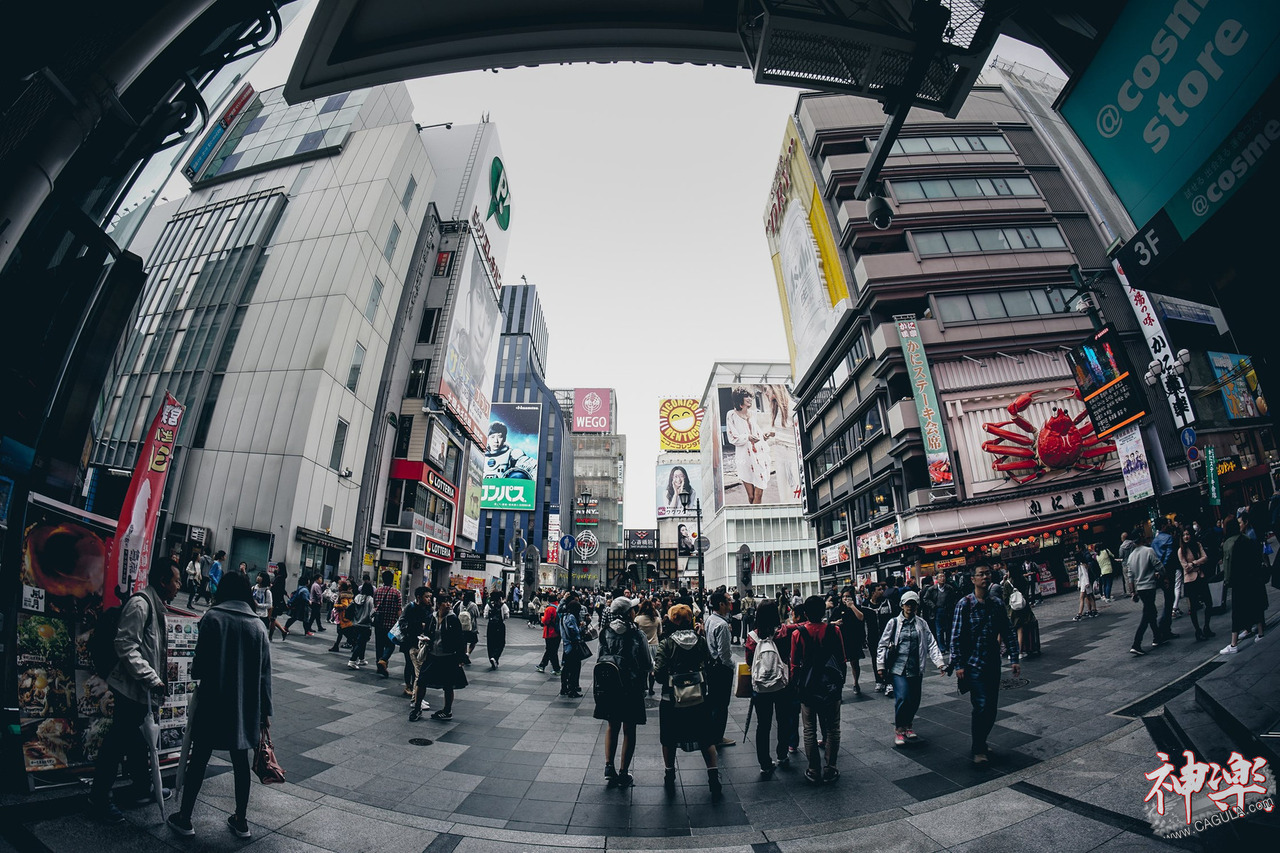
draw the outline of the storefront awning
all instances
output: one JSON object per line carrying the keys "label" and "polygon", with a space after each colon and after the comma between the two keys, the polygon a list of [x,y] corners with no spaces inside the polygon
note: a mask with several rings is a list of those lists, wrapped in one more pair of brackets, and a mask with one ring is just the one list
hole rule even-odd
{"label": "storefront awning", "polygon": [[1055,532],[1108,519],[1113,513],[1103,512],[1081,516],[1071,517],[1029,526],[1007,527],[993,529],[985,532],[972,534],[962,538],[914,542],[928,553],[959,550],[1000,541]]}

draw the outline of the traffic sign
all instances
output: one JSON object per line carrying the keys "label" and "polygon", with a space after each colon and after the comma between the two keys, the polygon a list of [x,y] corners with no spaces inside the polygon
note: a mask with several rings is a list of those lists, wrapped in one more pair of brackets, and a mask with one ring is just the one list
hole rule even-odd
{"label": "traffic sign", "polygon": [[1199,449],[1195,445],[1187,447],[1186,454],[1189,461],[1194,462],[1198,460],[1200,455]]}
{"label": "traffic sign", "polygon": [[1192,448],[1196,442],[1197,435],[1193,427],[1185,427],[1180,434],[1183,445],[1188,448]]}
{"label": "traffic sign", "polygon": [[568,551],[572,551],[576,549],[577,543],[576,539],[570,535],[563,535],[559,541],[559,544],[562,550]]}

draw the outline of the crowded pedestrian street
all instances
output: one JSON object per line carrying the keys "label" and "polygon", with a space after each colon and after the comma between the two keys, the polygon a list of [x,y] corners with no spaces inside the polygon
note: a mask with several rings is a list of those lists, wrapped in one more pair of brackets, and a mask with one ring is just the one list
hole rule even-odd
{"label": "crowded pedestrian street", "polygon": [[921,741],[901,748],[893,745],[893,701],[872,691],[868,675],[857,698],[849,681],[843,699],[840,785],[805,786],[800,761],[762,781],[746,734],[748,701],[733,700],[726,736],[739,745],[720,749],[724,794],[712,799],[700,764],[684,759],[675,792],[663,788],[656,712],[640,731],[631,789],[607,788],[601,748],[603,725],[593,718],[588,673],[584,673],[585,700],[557,697],[559,679],[535,670],[543,648],[540,632],[515,619],[509,623],[507,649],[498,670],[484,665],[482,643],[448,722],[425,719],[410,724],[398,664],[384,680],[372,670],[347,670],[344,654],[329,653],[331,631],[273,642],[274,742],[288,781],[282,786],[255,786],[249,845],[219,829],[232,807],[230,766],[215,757],[195,821],[199,848],[169,832],[154,805],[129,812],[127,826],[103,827],[76,813],[43,818],[40,800],[9,811],[8,842],[16,849],[147,853],[177,849],[279,851],[381,851],[482,853],[486,851],[705,849],[745,851],[870,850],[994,850],[1117,851],[1168,849],[1171,842],[1152,837],[1145,801],[1157,751],[1141,720],[1210,669],[1270,653],[1271,638],[1248,646],[1224,664],[1212,646],[1178,638],[1137,659],[1126,652],[1141,607],[1125,599],[1102,605],[1097,620],[1071,622],[1073,602],[1062,596],[1038,607],[1043,654],[1024,659],[1021,680],[1006,681],[992,743],[992,764],[976,769],[969,761],[969,707],[950,677],[927,676],[916,726]]}

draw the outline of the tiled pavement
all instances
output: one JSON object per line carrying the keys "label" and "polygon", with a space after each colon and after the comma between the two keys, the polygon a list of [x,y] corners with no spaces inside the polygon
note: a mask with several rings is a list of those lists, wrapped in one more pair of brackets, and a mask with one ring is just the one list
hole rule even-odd
{"label": "tiled pavement", "polygon": [[[207,781],[195,819],[199,837],[192,843],[169,834],[153,808],[131,813],[132,832],[96,827],[77,814],[25,812],[24,829],[9,839],[57,850],[134,851],[196,849],[424,851],[434,853],[580,848],[657,849],[713,847],[760,853],[845,849],[1108,850],[1165,849],[1170,843],[1151,838],[1143,815],[1144,773],[1155,767],[1154,748],[1141,722],[1117,712],[1211,660],[1218,644],[1180,639],[1137,660],[1126,653],[1138,610],[1126,600],[1107,606],[1099,619],[1072,623],[1073,602],[1062,598],[1039,607],[1044,654],[1024,663],[1025,685],[1004,691],[992,744],[1002,758],[989,770],[974,770],[968,762],[969,706],[949,678],[927,677],[916,728],[925,742],[906,749],[892,747],[892,700],[870,691],[869,661],[863,660],[864,696],[854,699],[851,681],[842,710],[841,780],[836,786],[808,787],[799,769],[779,770],[774,780],[761,782],[751,742],[720,751],[725,795],[713,803],[698,754],[680,754],[680,786],[670,795],[663,788],[656,705],[640,734],[631,790],[607,790],[602,783],[602,724],[592,718],[590,697],[576,701],[558,698],[558,679],[534,671],[542,646],[538,631],[512,619],[501,669],[491,673],[478,646],[468,688],[458,693],[452,721],[408,723],[398,656],[389,679],[345,668],[346,655],[326,652],[332,633],[274,643],[275,741],[289,784],[270,788],[254,783],[250,812],[256,840],[240,843],[222,825],[232,807],[229,768]],[[749,703],[734,699],[728,736],[741,741]],[[1185,618],[1174,625],[1189,633]]]}

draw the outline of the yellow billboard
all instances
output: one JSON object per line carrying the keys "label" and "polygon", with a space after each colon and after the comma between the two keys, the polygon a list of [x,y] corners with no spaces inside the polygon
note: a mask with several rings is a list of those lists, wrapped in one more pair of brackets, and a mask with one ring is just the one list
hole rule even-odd
{"label": "yellow billboard", "polygon": [[849,303],[849,292],[830,220],[793,118],[789,118],[764,217],[765,230],[777,282],[793,375],[798,379],[809,369],[835,328],[840,314]]}
{"label": "yellow billboard", "polygon": [[659,414],[660,448],[664,451],[700,451],[700,426],[704,413],[697,399],[689,398],[664,398],[659,400]]}

